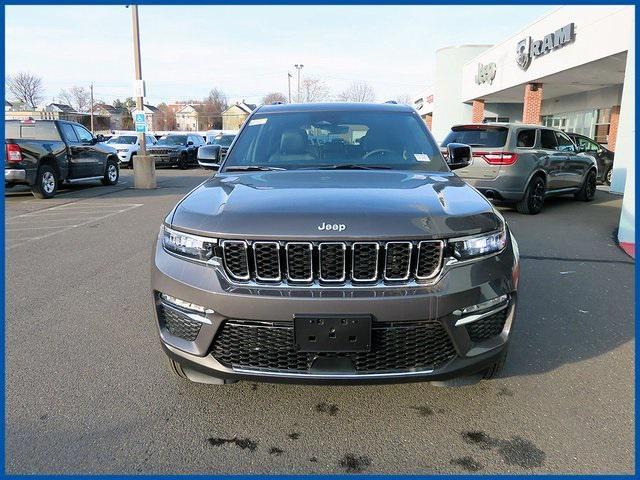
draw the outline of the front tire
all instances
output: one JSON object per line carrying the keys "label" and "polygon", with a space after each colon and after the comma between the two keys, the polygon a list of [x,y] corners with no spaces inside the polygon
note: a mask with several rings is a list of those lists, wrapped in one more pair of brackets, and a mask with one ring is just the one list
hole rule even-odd
{"label": "front tire", "polygon": [[49,165],[41,165],[38,170],[36,177],[36,181],[31,191],[35,198],[42,199],[46,199],[53,198],[57,191],[59,181],[55,169]]}
{"label": "front tire", "polygon": [[182,170],[186,170],[188,167],[188,159],[187,155],[183,153],[183,154],[180,155],[178,162],[178,168]]}
{"label": "front tire", "polygon": [[540,213],[543,207],[546,187],[544,179],[539,176],[535,176],[530,182],[525,192],[524,198],[516,204],[516,210],[520,213],[534,215]]}
{"label": "front tire", "polygon": [[102,180],[103,185],[117,185],[119,178],[119,169],[117,163],[113,160],[108,160],[107,163],[104,176]]}
{"label": "front tire", "polygon": [[575,199],[582,201],[589,202],[593,200],[595,196],[596,188],[597,176],[595,170],[590,170],[587,175],[583,184],[581,188],[575,195]]}

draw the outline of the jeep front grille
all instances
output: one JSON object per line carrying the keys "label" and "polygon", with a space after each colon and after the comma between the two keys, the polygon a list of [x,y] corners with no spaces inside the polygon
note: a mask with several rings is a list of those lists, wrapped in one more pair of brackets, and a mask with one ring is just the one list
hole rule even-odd
{"label": "jeep front grille", "polygon": [[323,284],[340,284],[349,281],[356,283],[374,283],[382,280],[390,282],[407,282],[411,280],[424,280],[436,277],[442,266],[444,242],[440,240],[417,241],[367,242],[297,242],[225,240],[221,242],[224,267],[230,278],[237,281],[254,281],[264,283],[277,283],[285,281],[291,284],[307,284],[317,281]]}

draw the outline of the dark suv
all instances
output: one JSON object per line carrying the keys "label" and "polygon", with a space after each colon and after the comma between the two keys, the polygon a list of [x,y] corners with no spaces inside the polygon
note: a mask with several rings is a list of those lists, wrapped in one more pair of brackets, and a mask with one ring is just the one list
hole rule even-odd
{"label": "dark suv", "polygon": [[202,137],[196,134],[170,134],[160,139],[155,145],[147,149],[147,154],[154,159],[157,166],[177,166],[181,169],[185,169],[192,165],[197,164],[197,153],[199,148],[204,145],[204,141]]}
{"label": "dark suv", "polygon": [[442,380],[479,373],[491,378],[502,366],[515,316],[519,270],[518,248],[507,225],[488,200],[450,171],[470,162],[470,147],[460,144],[448,145],[449,166],[418,114],[410,107],[386,104],[291,104],[259,107],[247,120],[217,173],[187,195],[167,216],[157,238],[152,261],[152,298],[161,343],[176,374],[197,382],[224,383],[242,379],[303,382],[374,382]]}

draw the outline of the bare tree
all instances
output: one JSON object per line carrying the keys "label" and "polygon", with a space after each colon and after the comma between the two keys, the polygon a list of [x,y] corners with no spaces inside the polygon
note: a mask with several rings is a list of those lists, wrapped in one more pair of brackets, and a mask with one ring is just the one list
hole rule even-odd
{"label": "bare tree", "polygon": [[339,100],[347,102],[357,102],[362,103],[375,101],[375,92],[371,86],[364,82],[353,82],[348,88],[338,95]]}
{"label": "bare tree", "polygon": [[284,94],[283,94],[279,92],[272,92],[267,94],[263,97],[262,102],[263,104],[268,105],[276,103],[276,102],[287,103],[287,99]]}
{"label": "bare tree", "polygon": [[73,86],[68,90],[61,90],[58,96],[62,102],[71,106],[78,112],[86,111],[90,109],[90,92],[81,86]]}
{"label": "bare tree", "polygon": [[199,123],[209,129],[222,129],[222,113],[228,106],[228,98],[225,93],[216,87],[211,90],[206,98],[201,102],[198,108]]}
{"label": "bare tree", "polygon": [[165,103],[160,103],[157,107],[160,113],[159,130],[170,131],[175,130],[177,125],[176,124],[175,112]]}
{"label": "bare tree", "polygon": [[41,77],[25,72],[20,72],[20,73],[10,76],[6,80],[6,84],[9,91],[15,99],[35,109],[37,105],[41,102],[44,97],[44,85]]}
{"label": "bare tree", "polygon": [[326,101],[330,96],[330,90],[324,82],[318,78],[312,77],[307,77],[302,80],[301,85],[301,94],[303,103],[312,103]]}
{"label": "bare tree", "polygon": [[396,98],[395,100],[398,104],[402,104],[407,105],[412,107],[414,106],[414,102],[411,96],[405,93],[406,94],[399,94]]}

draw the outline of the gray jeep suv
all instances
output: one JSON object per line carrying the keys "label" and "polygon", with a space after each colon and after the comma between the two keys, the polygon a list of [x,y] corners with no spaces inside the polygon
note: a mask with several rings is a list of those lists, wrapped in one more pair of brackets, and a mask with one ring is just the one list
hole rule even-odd
{"label": "gray jeep suv", "polygon": [[473,149],[473,157],[470,165],[459,170],[458,174],[487,197],[495,200],[514,203],[519,213],[536,214],[542,210],[545,197],[553,195],[572,194],[579,200],[592,201],[596,192],[597,164],[593,156],[580,153],[571,139],[563,131],[538,125],[496,123],[455,125],[443,142],[443,148],[453,142],[469,144]]}
{"label": "gray jeep suv", "polygon": [[451,171],[470,162],[470,147],[459,144],[448,145],[449,166],[417,113],[407,106],[384,104],[294,104],[258,107],[246,121],[218,172],[184,197],[167,216],[157,238],[152,260],[152,300],[161,343],[175,373],[192,381],[219,384],[243,379],[319,383],[350,383],[439,380],[480,373],[489,379],[503,366],[516,308],[519,261],[517,245],[506,223],[490,202]]}

